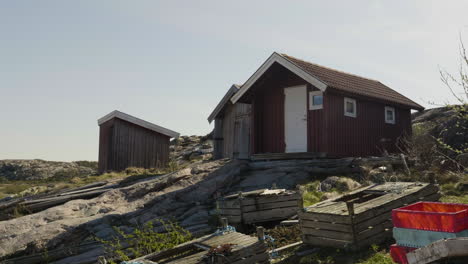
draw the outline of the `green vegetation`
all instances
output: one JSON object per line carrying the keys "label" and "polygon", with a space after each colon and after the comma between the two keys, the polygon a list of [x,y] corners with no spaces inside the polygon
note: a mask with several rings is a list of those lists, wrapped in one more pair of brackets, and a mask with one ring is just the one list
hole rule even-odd
{"label": "green vegetation", "polygon": [[320,181],[315,181],[311,182],[301,186],[300,188],[303,194],[303,206],[306,207],[314,204],[320,202],[323,196],[323,192],[318,191],[320,183]]}
{"label": "green vegetation", "polygon": [[316,252],[307,256],[299,257],[294,254],[294,252],[280,260],[276,260],[272,263],[283,264],[298,264],[296,263],[305,264],[394,264],[388,252],[389,245],[385,244],[381,249],[378,245],[373,245],[369,248],[358,252],[352,252],[341,249],[325,248],[321,248]]}
{"label": "green vegetation", "polygon": [[[109,262],[112,264],[118,263],[121,261],[126,261],[158,251],[172,248],[180,244],[188,241],[192,239],[191,233],[184,229],[177,224],[171,221],[167,221],[160,219],[158,219],[147,223],[140,228],[135,228],[132,233],[127,234],[117,227],[114,228],[118,235],[109,241],[96,238],[96,240],[104,244]],[[155,229],[155,224],[162,227],[165,232],[163,233],[158,233]]]}

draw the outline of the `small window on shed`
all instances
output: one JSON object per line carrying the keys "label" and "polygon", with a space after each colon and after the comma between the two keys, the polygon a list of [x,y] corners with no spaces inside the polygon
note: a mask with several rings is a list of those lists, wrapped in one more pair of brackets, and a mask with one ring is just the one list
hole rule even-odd
{"label": "small window on shed", "polygon": [[344,115],[347,116],[351,117],[355,117],[357,116],[357,112],[356,101],[355,99],[347,98],[345,96],[344,101]]}
{"label": "small window on shed", "polygon": [[323,93],[320,91],[314,91],[309,93],[309,110],[313,110],[322,109],[323,107]]}
{"label": "small window on shed", "polygon": [[385,122],[391,124],[395,124],[395,109],[392,107],[385,106]]}

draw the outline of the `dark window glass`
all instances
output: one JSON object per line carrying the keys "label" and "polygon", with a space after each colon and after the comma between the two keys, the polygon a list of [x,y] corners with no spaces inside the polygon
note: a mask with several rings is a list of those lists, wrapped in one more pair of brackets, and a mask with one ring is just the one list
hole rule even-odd
{"label": "dark window glass", "polygon": [[387,120],[389,121],[393,121],[394,119],[394,112],[392,110],[388,110],[386,111],[387,115]]}
{"label": "dark window glass", "polygon": [[321,95],[314,95],[313,98],[313,105],[322,105],[323,103],[323,96]]}
{"label": "dark window glass", "polygon": [[347,103],[346,101],[346,112],[349,113],[353,113],[355,112],[354,108],[354,104],[353,103],[348,101]]}

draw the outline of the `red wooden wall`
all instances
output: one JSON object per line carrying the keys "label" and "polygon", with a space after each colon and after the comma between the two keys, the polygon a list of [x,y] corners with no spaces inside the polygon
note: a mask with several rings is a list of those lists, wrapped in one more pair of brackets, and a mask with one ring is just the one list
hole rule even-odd
{"label": "red wooden wall", "polygon": [[[411,134],[411,123],[410,110],[393,105],[381,103],[368,98],[345,95],[330,88],[324,93],[323,109],[317,110],[308,110],[308,144],[307,148],[309,152],[323,152],[332,157],[380,155],[385,148],[390,153],[399,151],[395,145],[399,137]],[[284,124],[284,88],[308,83],[280,65],[274,64],[251,89],[252,116],[251,153],[280,153],[285,151]],[[357,103],[357,118],[344,116],[344,96],[356,99]],[[395,107],[396,124],[385,124],[384,112],[385,105]],[[317,90],[316,88],[308,84],[308,91]],[[382,139],[387,139],[387,142],[382,142]]]}
{"label": "red wooden wall", "polygon": [[[356,156],[379,155],[385,148],[389,153],[398,152],[396,145],[398,138],[405,135],[411,135],[411,120],[410,109],[405,109],[392,105],[382,103],[363,98],[356,97],[330,92],[326,92],[326,101],[324,108],[326,116],[325,121],[325,130],[327,131],[326,148],[326,153],[335,156]],[[344,115],[344,96],[351,98],[356,99],[357,109],[357,118],[349,117]],[[385,106],[391,106],[395,108],[396,124],[385,124]],[[382,139],[387,139],[387,142],[382,142]]]}
{"label": "red wooden wall", "polygon": [[103,123],[100,128],[99,163],[99,172],[112,171],[120,171],[130,167],[153,168],[162,167],[166,166],[169,160],[169,145],[170,137],[136,125],[132,123],[116,118]]}
{"label": "red wooden wall", "polygon": [[251,141],[252,149],[252,153],[280,153],[285,151],[284,132],[284,88],[292,86],[306,84],[305,81],[282,66],[275,63],[251,89],[255,90],[253,95],[252,112],[252,136]]}

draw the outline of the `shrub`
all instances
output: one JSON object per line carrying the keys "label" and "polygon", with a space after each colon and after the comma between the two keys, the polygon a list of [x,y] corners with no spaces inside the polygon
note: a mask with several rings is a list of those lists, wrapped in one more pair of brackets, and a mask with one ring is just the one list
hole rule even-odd
{"label": "shrub", "polygon": [[300,187],[301,192],[302,190],[303,196],[303,206],[306,207],[314,204],[320,202],[323,196],[323,193],[317,190],[320,184],[320,182],[319,181],[313,181],[315,182],[308,183]]}

